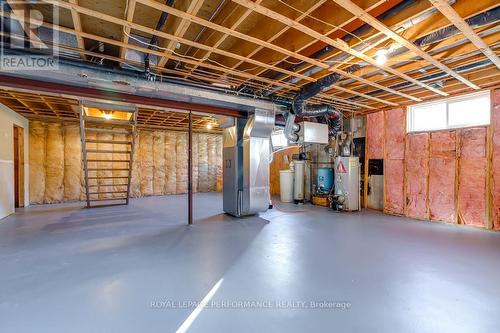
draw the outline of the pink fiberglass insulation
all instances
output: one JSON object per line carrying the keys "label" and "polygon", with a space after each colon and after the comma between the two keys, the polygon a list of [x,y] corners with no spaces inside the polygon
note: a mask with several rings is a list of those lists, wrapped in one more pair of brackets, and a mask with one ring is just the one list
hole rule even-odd
{"label": "pink fiberglass insulation", "polygon": [[384,129],[384,112],[380,111],[380,112],[368,114],[367,117],[367,159],[383,159]]}
{"label": "pink fiberglass insulation", "polygon": [[421,133],[419,134],[411,134],[407,136],[406,163],[406,206],[407,216],[413,218],[424,219],[428,219],[427,202],[427,188],[428,184],[429,164],[428,148],[429,144],[429,133]]}
{"label": "pink fiberglass insulation", "polygon": [[456,131],[445,131],[443,132],[435,132],[431,133],[430,140],[430,153],[431,157],[437,158],[438,157],[456,159]]}
{"label": "pink fiberglass insulation", "polygon": [[472,128],[470,129],[464,129],[459,131],[460,135],[460,165],[459,169],[458,210],[459,221],[464,224],[484,227],[486,218],[486,169],[487,165],[486,154],[486,128]]}
{"label": "pink fiberglass insulation", "polygon": [[493,226],[495,230],[500,230],[500,89],[494,90],[494,104],[492,122],[493,137],[492,166],[492,210]]}
{"label": "pink fiberglass insulation", "polygon": [[456,210],[455,205],[455,185],[456,163],[455,159],[447,158],[431,157],[429,163],[429,209],[430,219],[452,223],[455,222],[455,214]]}
{"label": "pink fiberglass insulation", "polygon": [[389,159],[384,161],[385,163],[385,195],[384,212],[391,214],[404,215],[404,160],[398,159],[393,160]]}
{"label": "pink fiberglass insulation", "polygon": [[406,135],[405,126],[405,110],[400,108],[401,109],[396,109],[385,112],[386,125],[385,134],[385,139],[386,159],[404,159],[405,141],[405,133]]}
{"label": "pink fiberglass insulation", "polygon": [[455,222],[456,211],[455,202],[455,188],[456,166],[456,131],[448,131],[446,132],[435,132],[430,134],[430,150],[429,173],[429,209],[430,219],[452,223]]}

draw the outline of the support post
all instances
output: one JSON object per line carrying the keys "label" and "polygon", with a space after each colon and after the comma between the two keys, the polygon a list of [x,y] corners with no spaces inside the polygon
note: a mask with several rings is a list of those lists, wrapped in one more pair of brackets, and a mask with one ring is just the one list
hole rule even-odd
{"label": "support post", "polygon": [[193,176],[192,153],[192,110],[189,113],[189,119],[188,142],[188,223],[189,225],[193,224],[193,190],[192,181]]}

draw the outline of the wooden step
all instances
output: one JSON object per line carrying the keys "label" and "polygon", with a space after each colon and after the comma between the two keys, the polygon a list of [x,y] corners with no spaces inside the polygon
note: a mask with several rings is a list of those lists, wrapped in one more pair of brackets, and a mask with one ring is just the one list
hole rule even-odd
{"label": "wooden step", "polygon": [[[103,176],[101,177],[88,177],[89,181],[91,179],[127,179],[130,177],[126,176]],[[107,186],[114,185],[112,184],[108,184],[110,185],[105,185]]]}
{"label": "wooden step", "polygon": [[87,159],[87,162],[112,162],[116,163],[114,162],[125,163],[130,163],[130,160],[113,160],[97,159]]}
{"label": "wooden step", "polygon": [[85,127],[85,131],[95,132],[104,133],[126,134],[132,134],[132,131],[128,130],[124,130],[109,128],[101,128]]}
{"label": "wooden step", "polygon": [[124,150],[109,150],[91,149],[86,149],[86,152],[89,153],[105,153],[126,154],[130,154],[131,152],[132,151]]}
{"label": "wooden step", "polygon": [[123,200],[127,200],[127,197],[122,197],[124,198],[107,198],[93,199],[88,200],[90,201],[112,201]]}
{"label": "wooden step", "polygon": [[124,184],[115,184],[111,183],[113,184],[90,184],[87,186],[92,187],[96,187],[113,186],[128,186],[128,183]]}
{"label": "wooden step", "polygon": [[98,143],[115,144],[132,145],[132,142],[130,141],[122,141],[104,140],[86,139],[86,143]]}
{"label": "wooden step", "polygon": [[120,126],[132,126],[135,124],[134,123],[128,120],[107,119],[101,118],[96,117],[84,116],[84,121],[87,122],[103,124],[107,125]]}
{"label": "wooden step", "polygon": [[131,169],[125,168],[116,169],[110,168],[90,168],[86,170],[91,171],[128,171]]}
{"label": "wooden step", "polygon": [[99,192],[89,192],[89,195],[104,194],[122,193],[128,193],[128,191],[101,191]]}

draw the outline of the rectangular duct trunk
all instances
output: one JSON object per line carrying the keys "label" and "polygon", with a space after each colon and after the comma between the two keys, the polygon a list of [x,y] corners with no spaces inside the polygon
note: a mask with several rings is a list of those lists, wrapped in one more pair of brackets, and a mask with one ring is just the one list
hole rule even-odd
{"label": "rectangular duct trunk", "polygon": [[223,135],[224,147],[223,156],[224,173],[223,196],[223,209],[226,213],[236,216],[252,215],[267,210],[270,202],[269,181],[270,137],[274,124],[274,111],[260,109],[256,109],[254,114],[248,120],[236,119],[235,125],[225,129]]}

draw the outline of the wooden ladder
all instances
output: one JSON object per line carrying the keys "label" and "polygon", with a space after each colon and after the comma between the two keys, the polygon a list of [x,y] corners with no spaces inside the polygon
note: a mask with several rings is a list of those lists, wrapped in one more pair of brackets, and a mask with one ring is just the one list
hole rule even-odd
{"label": "wooden ladder", "polygon": [[[83,104],[80,105],[80,126],[86,197],[87,208],[114,205],[128,205],[130,194],[133,159],[137,126],[137,108],[133,111],[130,110],[124,111],[132,114],[129,120],[108,119],[87,115]],[[89,132],[115,134],[126,134],[127,140],[108,140],[100,139],[97,135],[96,139],[88,139],[87,135]],[[126,147],[126,149],[114,150],[116,149],[99,149],[98,144],[107,144],[112,146],[119,145]],[[112,156],[127,156],[129,158],[109,159],[110,154]],[[94,144],[96,148],[89,148],[89,144]],[[115,188],[109,191],[109,187]],[[120,182],[114,183],[115,179]],[[103,164],[109,164],[104,167]],[[88,165],[92,162],[92,166]]]}

